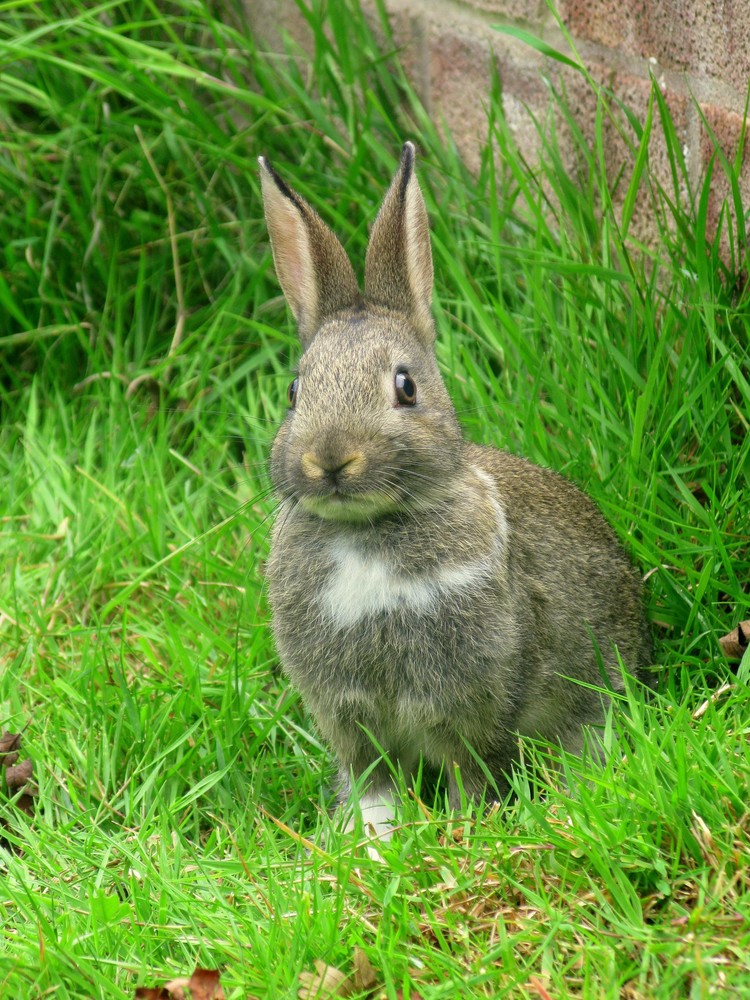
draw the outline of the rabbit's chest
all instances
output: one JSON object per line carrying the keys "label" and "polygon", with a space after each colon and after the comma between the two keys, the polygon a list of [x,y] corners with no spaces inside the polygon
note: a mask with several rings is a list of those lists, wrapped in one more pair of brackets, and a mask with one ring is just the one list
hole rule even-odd
{"label": "rabbit's chest", "polygon": [[458,561],[423,568],[400,564],[397,555],[364,550],[343,539],[328,540],[307,564],[283,558],[281,549],[276,548],[269,575],[276,637],[284,668],[312,706],[347,704],[356,715],[355,704],[388,706],[388,712],[396,712],[399,705],[409,718],[421,717],[427,706],[442,713],[472,676],[486,673],[486,661],[496,655],[500,604],[493,558]]}
{"label": "rabbit's chest", "polygon": [[445,605],[463,594],[470,594],[488,578],[491,569],[485,559],[416,572],[409,566],[400,565],[397,559],[366,552],[341,540],[329,546],[330,569],[315,598],[320,615],[336,632],[344,632],[367,626],[373,619],[399,621],[418,630],[427,624],[421,621],[439,615]]}

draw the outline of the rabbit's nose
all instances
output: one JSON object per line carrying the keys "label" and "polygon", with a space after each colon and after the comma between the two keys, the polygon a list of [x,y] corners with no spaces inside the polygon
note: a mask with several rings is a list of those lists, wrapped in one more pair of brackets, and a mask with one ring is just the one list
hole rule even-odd
{"label": "rabbit's nose", "polygon": [[302,470],[307,477],[314,480],[327,479],[335,482],[346,476],[356,475],[364,465],[364,455],[360,452],[353,452],[345,456],[320,455],[313,452],[306,452],[302,457],[301,462]]}

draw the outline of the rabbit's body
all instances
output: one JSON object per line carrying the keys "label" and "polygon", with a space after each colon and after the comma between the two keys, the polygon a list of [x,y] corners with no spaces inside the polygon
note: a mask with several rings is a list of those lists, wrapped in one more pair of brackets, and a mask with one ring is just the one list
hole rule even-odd
{"label": "rabbit's body", "polygon": [[[579,751],[584,726],[602,721],[601,687],[603,663],[609,683],[622,686],[616,651],[633,670],[647,661],[649,646],[638,578],[613,533],[590,500],[563,478],[508,454],[464,442],[435,361],[429,303],[432,275],[424,207],[413,171],[413,149],[407,143],[399,170],[376,222],[368,254],[365,300],[360,297],[341,246],[309,207],[262,162],[266,210],[279,277],[299,323],[304,350],[295,384],[294,404],[274,443],[270,473],[283,501],[274,527],[267,577],[281,662],[337,755],[343,792],[385,752],[408,774],[423,756],[428,765],[447,767],[451,804],[461,801],[455,763],[467,794],[480,794],[486,780],[474,754],[482,758],[502,790],[517,750],[518,734],[540,737]],[[390,800],[390,772],[382,760],[372,771],[369,804]]]}

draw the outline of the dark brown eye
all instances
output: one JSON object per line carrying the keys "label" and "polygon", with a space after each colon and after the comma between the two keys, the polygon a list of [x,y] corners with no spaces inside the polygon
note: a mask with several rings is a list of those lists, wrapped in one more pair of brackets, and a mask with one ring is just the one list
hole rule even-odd
{"label": "dark brown eye", "polygon": [[290,409],[295,407],[298,389],[298,378],[294,378],[292,382],[289,385],[287,391],[287,398]]}
{"label": "dark brown eye", "polygon": [[395,376],[395,387],[397,404],[403,406],[412,406],[416,403],[417,393],[416,385],[414,381],[406,370],[398,370]]}

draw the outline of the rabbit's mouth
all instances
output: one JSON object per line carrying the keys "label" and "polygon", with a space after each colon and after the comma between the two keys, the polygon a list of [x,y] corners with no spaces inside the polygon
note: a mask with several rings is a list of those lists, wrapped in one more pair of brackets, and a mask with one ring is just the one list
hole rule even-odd
{"label": "rabbit's mouth", "polygon": [[325,495],[303,496],[299,502],[303,509],[312,514],[325,520],[356,522],[368,522],[394,512],[399,506],[394,497],[375,492],[352,494],[334,490]]}
{"label": "rabbit's mouth", "polygon": [[404,503],[397,489],[389,488],[386,483],[375,481],[369,466],[367,454],[362,448],[343,449],[334,441],[324,438],[321,442],[303,452],[295,469],[294,481],[299,502],[306,511],[325,520],[355,522],[368,522],[391,513]]}

